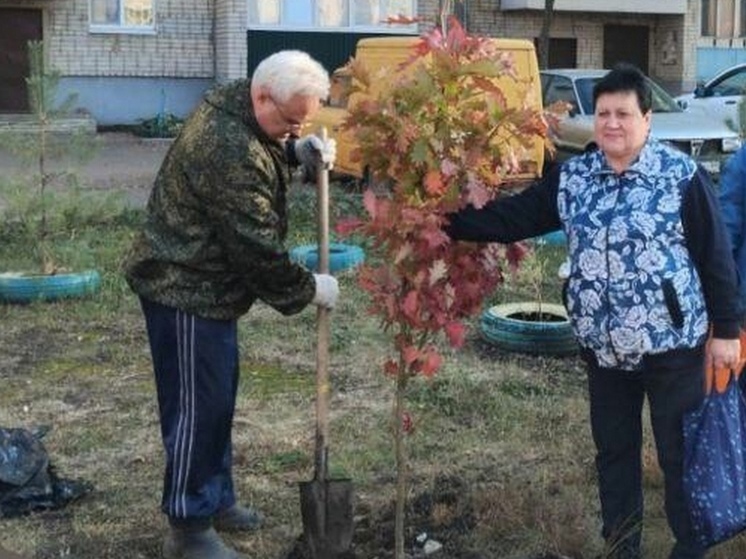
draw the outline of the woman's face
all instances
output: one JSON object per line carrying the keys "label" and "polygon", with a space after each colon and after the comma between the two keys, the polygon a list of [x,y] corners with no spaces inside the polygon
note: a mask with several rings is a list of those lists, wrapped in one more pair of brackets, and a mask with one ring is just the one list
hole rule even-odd
{"label": "woman's face", "polygon": [[620,172],[624,170],[636,159],[647,139],[650,129],[651,111],[643,114],[639,106],[637,96],[634,91],[622,91],[602,94],[597,98],[594,118],[594,133],[596,142],[615,171]]}

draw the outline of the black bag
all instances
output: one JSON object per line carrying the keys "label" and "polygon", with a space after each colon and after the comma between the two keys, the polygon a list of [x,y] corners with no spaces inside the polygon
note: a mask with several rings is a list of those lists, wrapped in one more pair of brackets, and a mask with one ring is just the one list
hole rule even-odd
{"label": "black bag", "polygon": [[49,458],[41,440],[48,430],[47,426],[31,430],[0,427],[0,518],[14,517],[38,510],[60,508],[92,491],[93,485],[85,481],[64,479],[58,476],[54,468],[50,463]]}
{"label": "black bag", "polygon": [[698,543],[707,548],[726,540],[746,529],[746,403],[736,378],[732,375],[724,391],[711,390],[699,408],[685,414],[683,420],[684,450],[684,466],[683,483]]}

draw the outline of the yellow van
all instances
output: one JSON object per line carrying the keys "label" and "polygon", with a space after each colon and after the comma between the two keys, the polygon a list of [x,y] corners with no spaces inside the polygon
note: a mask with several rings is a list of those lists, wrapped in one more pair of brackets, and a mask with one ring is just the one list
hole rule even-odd
{"label": "yellow van", "polygon": [[[337,155],[334,172],[354,177],[368,183],[368,176],[364,163],[356,160],[353,154],[358,145],[352,131],[343,130],[341,126],[348,114],[347,108],[360,100],[360,92],[348,97],[347,91],[351,76],[348,67],[344,66],[332,72],[330,97],[325,105],[320,108],[313,120],[308,123],[306,132],[316,132],[322,127],[326,127],[328,134],[337,140]],[[499,81],[509,103],[521,108],[526,101],[535,109],[541,111],[541,89],[538,64],[534,45],[530,40],[494,38],[490,40],[495,42],[498,51],[510,53],[513,58],[518,80],[508,77],[500,78]],[[415,36],[391,36],[361,39],[356,46],[355,59],[365,65],[373,79],[372,93],[376,95],[389,82],[386,78],[394,74],[401,63],[409,59],[414,53],[413,48],[420,39]],[[527,155],[528,159],[521,162],[524,173],[515,176],[516,181],[533,180],[540,175],[544,159],[544,142],[538,137]]]}

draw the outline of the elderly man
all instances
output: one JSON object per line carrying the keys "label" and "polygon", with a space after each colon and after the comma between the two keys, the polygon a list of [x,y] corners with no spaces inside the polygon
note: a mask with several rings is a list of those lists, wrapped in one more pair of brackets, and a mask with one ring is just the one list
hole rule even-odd
{"label": "elderly man", "polygon": [[319,63],[300,51],[281,51],[259,63],[250,81],[240,80],[209,92],[183,127],[160,167],[147,207],[147,219],[125,262],[127,283],[139,297],[145,317],[157,388],[161,431],[166,457],[161,508],[168,518],[171,529],[163,548],[166,559],[234,559],[241,556],[222,541],[216,530],[255,530],[261,522],[257,511],[237,504],[233,489],[231,432],[239,374],[237,321],[258,299],[289,316],[312,304],[333,308],[338,295],[338,284],[332,276],[312,273],[290,261],[284,244],[287,228],[286,196],[293,167],[300,164],[313,168],[334,163],[335,144],[313,136],[297,137],[302,125],[318,108],[329,89],[329,76]]}

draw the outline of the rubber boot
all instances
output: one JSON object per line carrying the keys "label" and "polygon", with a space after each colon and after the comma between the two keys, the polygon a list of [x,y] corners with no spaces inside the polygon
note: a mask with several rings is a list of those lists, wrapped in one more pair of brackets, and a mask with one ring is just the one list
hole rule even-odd
{"label": "rubber boot", "polygon": [[217,531],[232,532],[249,532],[254,531],[260,528],[262,523],[262,516],[258,511],[250,507],[246,507],[236,504],[229,508],[219,512],[213,517],[213,525]]}
{"label": "rubber boot", "polygon": [[239,553],[226,545],[207,519],[198,521],[170,521],[170,532],[163,544],[163,559],[245,559]]}

